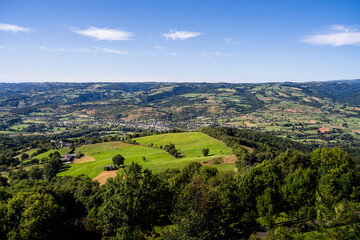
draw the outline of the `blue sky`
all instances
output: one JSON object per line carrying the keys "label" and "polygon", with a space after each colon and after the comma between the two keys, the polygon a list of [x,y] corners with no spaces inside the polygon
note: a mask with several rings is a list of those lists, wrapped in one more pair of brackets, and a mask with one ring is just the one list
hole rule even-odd
{"label": "blue sky", "polygon": [[360,1],[356,0],[271,0],[205,0],[154,1],[148,0],[115,1],[105,0],[100,1],[80,0],[73,1],[0,0],[0,82],[61,81],[83,82],[92,81],[161,81],[214,82],[250,82],[315,81],[360,78]]}

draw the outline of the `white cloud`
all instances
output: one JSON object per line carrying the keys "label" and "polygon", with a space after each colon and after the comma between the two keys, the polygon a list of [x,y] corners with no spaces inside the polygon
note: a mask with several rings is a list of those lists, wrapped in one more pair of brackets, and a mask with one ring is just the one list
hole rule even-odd
{"label": "white cloud", "polygon": [[97,49],[103,52],[107,53],[111,53],[121,55],[125,55],[129,53],[125,51],[115,50],[117,49],[102,48],[94,47],[94,49]]}
{"label": "white cloud", "polygon": [[162,46],[154,46],[155,49],[162,50],[166,48]]}
{"label": "white cloud", "polygon": [[2,23],[0,23],[0,31],[9,31],[14,33],[23,32],[30,33],[31,29],[29,28],[27,28],[19,26],[13,25]]}
{"label": "white cloud", "polygon": [[90,27],[84,30],[76,29],[72,29],[72,31],[78,34],[94,38],[98,40],[120,41],[132,40],[131,38],[134,34],[130,32],[113,29],[101,28],[94,27]]}
{"label": "white cloud", "polygon": [[352,45],[356,45],[360,46],[360,32],[356,30],[347,28],[347,27],[340,25],[336,25],[332,27],[332,31],[327,33],[310,35],[303,38],[301,41],[308,43],[322,45],[329,45],[337,47],[337,46]]}
{"label": "white cloud", "polygon": [[234,45],[239,45],[241,43],[241,39],[227,38],[223,39],[225,40],[227,44]]}
{"label": "white cloud", "polygon": [[200,36],[203,34],[199,32],[181,31],[170,30],[170,33],[164,33],[163,35],[168,41],[169,39],[176,40],[183,40]]}
{"label": "white cloud", "polygon": [[172,56],[176,56],[178,54],[174,52],[171,52],[170,55]]}
{"label": "white cloud", "polygon": [[129,54],[129,53],[125,51],[121,51],[116,49],[102,48],[97,47],[87,48],[50,48],[43,46],[42,46],[38,49],[50,52],[57,52],[76,53],[111,53],[120,55],[124,55]]}
{"label": "white cloud", "polygon": [[232,54],[228,54],[219,52],[204,52],[198,55],[201,55],[199,56],[208,57],[229,57],[233,56]]}
{"label": "white cloud", "polygon": [[81,53],[85,52],[87,53],[94,52],[90,49],[85,49],[87,48],[83,49],[73,48],[69,49],[65,48],[50,48],[43,46],[42,45],[39,49],[50,52],[66,52],[70,53],[72,52]]}

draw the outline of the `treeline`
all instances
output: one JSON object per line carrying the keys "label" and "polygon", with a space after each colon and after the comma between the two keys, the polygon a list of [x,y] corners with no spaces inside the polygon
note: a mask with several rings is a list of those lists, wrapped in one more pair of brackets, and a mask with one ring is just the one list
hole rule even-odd
{"label": "treeline", "polygon": [[[221,127],[207,127],[199,129],[200,131],[225,143],[229,147],[233,149],[233,153],[237,156],[239,169],[243,164],[252,166],[256,163],[260,163],[264,161],[274,159],[279,154],[289,149],[293,149],[301,152],[308,153],[315,148],[313,145],[306,145],[266,133],[248,130],[243,130],[235,128]],[[246,147],[251,148],[251,151],[247,150]]]}
{"label": "treeline", "polygon": [[[271,161],[267,160],[243,174],[236,173],[229,171],[219,172],[216,168],[195,163],[185,166],[182,170],[170,169],[162,173],[157,174],[134,163],[125,167],[119,175],[102,186],[83,175],[76,177],[57,177],[50,173],[61,170],[55,164],[58,154],[53,155],[42,171],[38,169],[9,174],[9,179],[0,178],[0,239],[175,239],[256,239],[255,232],[260,231],[267,231],[267,239],[302,239],[306,236],[311,239],[355,239],[360,235],[359,215],[356,209],[356,204],[359,199],[360,175],[353,170],[353,163],[349,155],[338,148],[333,149],[318,149],[307,155],[292,149],[280,154]],[[297,223],[289,226],[277,223],[293,219]]]}

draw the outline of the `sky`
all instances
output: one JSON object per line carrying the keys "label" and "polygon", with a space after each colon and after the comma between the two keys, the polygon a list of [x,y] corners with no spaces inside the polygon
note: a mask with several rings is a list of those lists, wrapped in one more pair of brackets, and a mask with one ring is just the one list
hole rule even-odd
{"label": "sky", "polygon": [[0,82],[141,82],[150,81],[173,82],[229,82],[238,83],[300,81],[318,81],[360,78],[360,0],[354,0],[176,0],[101,0],[97,1],[85,0],[42,1],[38,0],[0,0]]}

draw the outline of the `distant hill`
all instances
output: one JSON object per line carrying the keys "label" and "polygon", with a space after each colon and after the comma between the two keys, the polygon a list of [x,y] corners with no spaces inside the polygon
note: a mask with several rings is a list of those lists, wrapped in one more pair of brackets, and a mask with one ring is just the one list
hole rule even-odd
{"label": "distant hill", "polygon": [[230,83],[158,83],[154,82],[138,83],[0,83],[0,133],[12,136],[22,134],[36,134],[45,135],[62,133],[64,137],[73,135],[77,132],[79,137],[84,132],[92,132],[91,128],[100,128],[105,130],[100,134],[116,134],[144,129],[153,131],[177,128],[188,130],[193,130],[201,127],[212,126],[234,127],[268,132],[272,134],[297,141],[321,145],[332,145],[340,142],[349,146],[356,146],[360,136],[360,127],[358,119],[360,115],[360,80],[296,83],[287,82],[283,83],[236,84]]}

